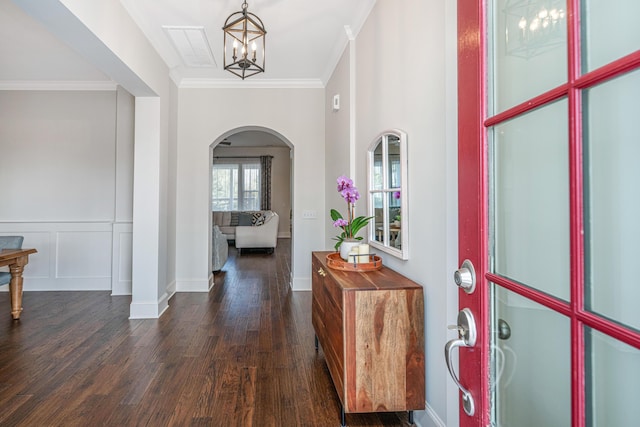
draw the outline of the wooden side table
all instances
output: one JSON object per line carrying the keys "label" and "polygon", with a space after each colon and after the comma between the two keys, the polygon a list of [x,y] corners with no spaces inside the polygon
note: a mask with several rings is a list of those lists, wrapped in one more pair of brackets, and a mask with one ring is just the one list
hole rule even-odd
{"label": "wooden side table", "polygon": [[312,252],[312,321],[316,336],[316,343],[322,346],[329,371],[341,403],[341,416],[342,426],[346,426],[345,413],[409,411],[409,421],[413,423],[413,411],[425,409],[424,311],[423,287],[385,266],[379,270],[366,272],[356,272],[331,269],[327,264],[327,255],[332,252]]}

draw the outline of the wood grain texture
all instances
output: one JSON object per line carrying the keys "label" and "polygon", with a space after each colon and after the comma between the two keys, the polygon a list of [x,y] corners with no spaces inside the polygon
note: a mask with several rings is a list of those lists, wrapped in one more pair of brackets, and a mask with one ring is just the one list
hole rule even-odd
{"label": "wood grain texture", "polygon": [[[425,409],[424,312],[423,290],[421,286],[392,270],[384,267],[378,271],[361,273],[330,269],[326,264],[326,252],[313,252],[312,263],[315,272],[322,271],[326,274],[314,274],[312,286],[314,302],[312,316],[315,320],[313,324],[323,349],[327,355],[327,364],[339,397],[347,413],[372,412],[389,412]],[[342,330],[329,326],[336,316],[342,316]],[[336,356],[343,364],[331,363],[334,354],[342,350],[343,354]],[[341,299],[342,304],[339,310],[333,302]]]}
{"label": "wood grain texture", "polygon": [[9,290],[11,298],[11,314],[14,320],[19,319],[22,311],[23,281],[23,274],[24,268],[28,263],[29,255],[37,252],[37,249],[4,249],[0,251],[0,266],[8,266],[11,276],[9,286]]}
{"label": "wood grain texture", "polygon": [[[170,299],[168,309],[160,319],[128,320],[131,297],[110,296],[108,292],[25,292],[23,302],[26,314],[14,322],[7,311],[0,326],[0,425],[13,427],[52,426],[122,426],[293,427],[325,427],[339,425],[340,407],[322,350],[315,352],[311,314],[311,292],[292,292],[290,288],[290,252],[288,239],[280,239],[274,256],[255,251],[237,258],[233,246],[223,270],[215,275],[215,287],[208,293],[178,293]],[[407,426],[407,413],[383,413],[379,414],[348,414],[347,421],[350,426]],[[0,307],[9,305],[8,292],[0,292]]]}

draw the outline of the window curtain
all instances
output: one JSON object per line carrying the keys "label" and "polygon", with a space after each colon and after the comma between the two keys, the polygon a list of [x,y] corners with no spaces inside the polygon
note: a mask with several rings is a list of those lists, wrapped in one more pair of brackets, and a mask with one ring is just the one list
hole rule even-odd
{"label": "window curtain", "polygon": [[261,189],[260,193],[261,199],[260,206],[261,204],[261,210],[271,210],[271,174],[272,162],[273,156],[260,156],[261,172]]}

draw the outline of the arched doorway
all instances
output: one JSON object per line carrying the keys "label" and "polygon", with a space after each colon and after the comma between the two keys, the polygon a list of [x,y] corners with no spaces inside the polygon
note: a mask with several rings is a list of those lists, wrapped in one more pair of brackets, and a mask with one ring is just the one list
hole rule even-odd
{"label": "arched doorway", "polygon": [[[248,126],[230,130],[219,136],[210,146],[210,176],[209,206],[213,216],[213,212],[219,210],[229,211],[240,210],[262,210],[259,202],[252,199],[247,202],[251,208],[239,208],[238,201],[233,199],[232,191],[238,192],[239,188],[230,188],[223,191],[228,191],[228,198],[214,198],[214,192],[220,192],[220,186],[215,186],[216,175],[214,169],[214,164],[225,164],[225,168],[234,169],[236,174],[244,168],[249,175],[254,171],[250,168],[258,166],[261,157],[266,156],[271,158],[270,209],[279,215],[278,239],[293,239],[292,232],[293,184],[293,145],[283,136],[272,129],[253,126]],[[209,232],[209,253],[210,271],[214,271],[213,264],[215,246],[213,242],[213,233]],[[235,242],[228,236],[231,246]],[[213,229],[213,219],[210,223],[210,229]],[[290,248],[294,247],[291,240]]]}

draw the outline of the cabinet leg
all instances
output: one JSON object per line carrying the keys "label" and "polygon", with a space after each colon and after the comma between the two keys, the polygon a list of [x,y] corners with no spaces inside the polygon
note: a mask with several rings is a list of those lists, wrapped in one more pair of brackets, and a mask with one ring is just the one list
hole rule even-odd
{"label": "cabinet leg", "polygon": [[414,425],[414,411],[410,410],[412,411],[408,411],[408,420],[410,425]]}
{"label": "cabinet leg", "polygon": [[340,407],[341,411],[341,427],[346,427],[346,417],[344,409],[345,408],[341,405]]}
{"label": "cabinet leg", "polygon": [[314,344],[316,352],[318,351],[319,347],[319,343],[317,335],[314,334]]}

